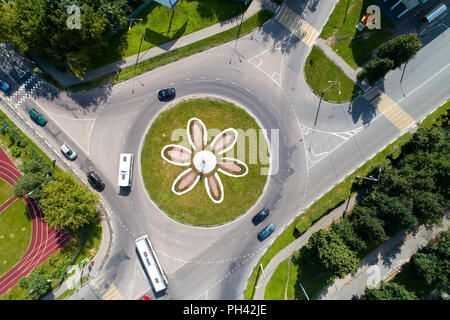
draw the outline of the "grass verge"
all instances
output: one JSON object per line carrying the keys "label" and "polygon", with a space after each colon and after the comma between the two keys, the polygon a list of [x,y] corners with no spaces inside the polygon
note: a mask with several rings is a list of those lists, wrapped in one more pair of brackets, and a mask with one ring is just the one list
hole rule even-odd
{"label": "grass verge", "polygon": [[[360,94],[361,90],[334,62],[330,60],[320,48],[314,46],[311,51],[305,63],[305,76],[306,80],[313,91],[324,99],[330,101],[340,102],[344,101],[348,101],[354,98]],[[329,88],[333,84],[328,81],[339,81],[339,85]]]}

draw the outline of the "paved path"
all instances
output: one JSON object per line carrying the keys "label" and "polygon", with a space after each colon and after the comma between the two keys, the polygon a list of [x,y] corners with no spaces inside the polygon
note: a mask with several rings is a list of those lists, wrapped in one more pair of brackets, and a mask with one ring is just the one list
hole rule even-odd
{"label": "paved path", "polygon": [[[146,50],[139,54],[139,62],[145,61],[154,57],[204,39],[235,27],[241,23],[241,14],[240,16],[216,24],[171,41],[156,47]],[[91,71],[85,74],[83,80],[76,77],[65,74],[43,60],[33,55],[33,57],[43,70],[50,74],[57,82],[66,87],[86,82],[91,80],[120,70],[136,63],[138,55],[133,55]],[[269,0],[253,0],[244,14],[244,21],[263,9],[275,11],[277,6]]]}
{"label": "paved path", "polygon": [[346,75],[355,82],[357,82],[357,75],[360,69],[356,70],[355,70],[350,66],[330,47],[328,45],[324,39],[318,38],[316,41],[317,45],[323,50],[327,57],[331,60],[338,66],[339,66]]}
{"label": "paved path", "polygon": [[260,276],[258,280],[254,295],[254,300],[264,300],[265,289],[277,266],[282,262],[287,259],[302,247],[307,244],[312,234],[332,224],[332,222],[340,218],[348,211],[352,210],[356,202],[356,194],[349,199],[330,213],[314,224],[299,238],[292,242],[271,259],[268,265],[264,269],[264,276]]}
{"label": "paved path", "polygon": [[421,248],[427,245],[429,241],[437,236],[441,231],[448,230],[450,223],[449,219],[444,218],[443,223],[443,227],[436,227],[429,231],[423,227],[418,231],[416,235],[409,235],[404,239],[404,233],[400,232],[377,248],[361,260],[360,266],[354,274],[349,274],[346,278],[336,280],[329,285],[318,295],[316,299],[331,300],[349,300],[360,296],[363,294],[368,283],[376,285],[377,279],[385,281],[393,277],[396,273],[400,271],[401,267],[410,260],[413,255]]}

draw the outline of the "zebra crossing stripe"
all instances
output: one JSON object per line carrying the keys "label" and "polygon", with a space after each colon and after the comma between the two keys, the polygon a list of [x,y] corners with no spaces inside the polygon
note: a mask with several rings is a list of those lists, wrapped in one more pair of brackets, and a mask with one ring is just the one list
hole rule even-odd
{"label": "zebra crossing stripe", "polygon": [[415,123],[413,118],[409,116],[407,112],[400,106],[388,96],[382,92],[379,88],[375,87],[363,96],[382,113],[386,119],[387,119],[401,131],[403,131],[407,129]]}
{"label": "zebra crossing stripe", "polygon": [[284,26],[285,24],[285,23],[291,16],[293,12],[291,10],[287,9],[286,12],[286,13],[280,20],[280,21]]}

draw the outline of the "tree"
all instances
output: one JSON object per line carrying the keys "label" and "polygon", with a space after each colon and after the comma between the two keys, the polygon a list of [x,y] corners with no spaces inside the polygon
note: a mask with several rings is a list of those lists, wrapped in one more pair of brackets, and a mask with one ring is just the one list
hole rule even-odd
{"label": "tree", "polygon": [[351,221],[348,219],[344,219],[337,223],[333,222],[331,226],[332,227],[332,231],[336,233],[352,251],[358,252],[366,248],[366,245],[364,241],[360,239],[354,230]]}
{"label": "tree", "polygon": [[19,178],[14,185],[14,194],[19,197],[22,197],[26,194],[33,192],[29,196],[36,199],[40,199],[42,195],[40,187],[52,180],[51,176],[52,172],[48,165],[38,158],[32,157],[31,159],[25,162],[20,166],[20,170],[25,174]]}
{"label": "tree", "polygon": [[376,58],[365,65],[364,69],[363,76],[365,78],[366,78],[369,84],[372,85],[379,79],[383,77],[388,72],[392,69],[394,65],[393,61],[387,58]]}
{"label": "tree", "polygon": [[95,218],[97,214],[97,204],[99,199],[98,195],[91,192],[87,186],[80,183],[70,174],[64,172],[54,176],[54,181],[44,186],[42,191],[43,196],[40,202],[43,209],[45,222],[48,222],[50,228],[66,228],[70,231],[75,232],[84,226],[92,222]]}
{"label": "tree", "polygon": [[413,211],[419,222],[421,224],[425,225],[430,228],[431,227],[440,224],[444,213],[444,209],[443,204],[445,203],[440,194],[426,191],[422,191],[414,193],[413,202]]}
{"label": "tree", "polygon": [[356,254],[347,247],[343,241],[338,235],[331,231],[320,230],[312,235],[306,247],[316,256],[326,269],[330,271],[335,276],[341,278],[345,277],[347,274],[355,271],[359,264],[359,260],[356,258]]}
{"label": "tree", "polygon": [[413,231],[418,224],[417,218],[412,214],[412,200],[401,195],[397,197],[391,197],[379,190],[371,193],[367,198],[365,205],[371,204],[371,207],[375,207],[377,211],[377,217],[384,221],[384,228],[387,233],[391,235],[402,229],[409,231]]}
{"label": "tree", "polygon": [[425,280],[427,284],[431,284],[435,279],[436,281],[439,272],[438,268],[439,260],[435,254],[417,253],[413,258],[413,265],[416,273],[420,276]]}
{"label": "tree", "polygon": [[404,287],[395,283],[387,282],[389,283],[381,282],[379,289],[375,288],[372,289],[366,288],[364,294],[362,298],[365,300],[416,300],[418,299],[415,294],[409,291]]}
{"label": "tree", "polygon": [[375,208],[371,208],[360,205],[355,208],[350,216],[353,225],[356,232],[366,243],[370,241],[375,241],[380,243],[386,240],[387,236],[384,230],[384,222],[378,218],[377,219]]}
{"label": "tree", "polygon": [[385,44],[381,45],[377,53],[377,58],[384,59],[390,59],[393,63],[393,68],[397,68],[402,64],[413,58],[420,49],[422,45],[419,38],[415,33],[413,33],[406,35],[401,35],[389,41]]}
{"label": "tree", "polygon": [[50,277],[46,273],[43,266],[39,266],[32,271],[27,277],[20,278],[19,282],[19,286],[26,290],[28,295],[33,299],[37,299],[46,294],[50,289],[50,283],[46,280]]}

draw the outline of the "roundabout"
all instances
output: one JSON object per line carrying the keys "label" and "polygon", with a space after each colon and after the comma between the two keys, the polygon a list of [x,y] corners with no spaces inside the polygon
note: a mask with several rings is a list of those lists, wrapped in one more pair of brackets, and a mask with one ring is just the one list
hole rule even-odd
{"label": "roundabout", "polygon": [[201,99],[187,99],[168,108],[158,115],[148,131],[142,147],[141,160],[143,179],[150,196],[162,211],[177,221],[192,225],[205,226],[220,225],[235,219],[252,207],[262,194],[268,178],[262,169],[269,167],[269,152],[265,134],[260,126],[246,111],[231,103],[215,99],[205,98]]}

